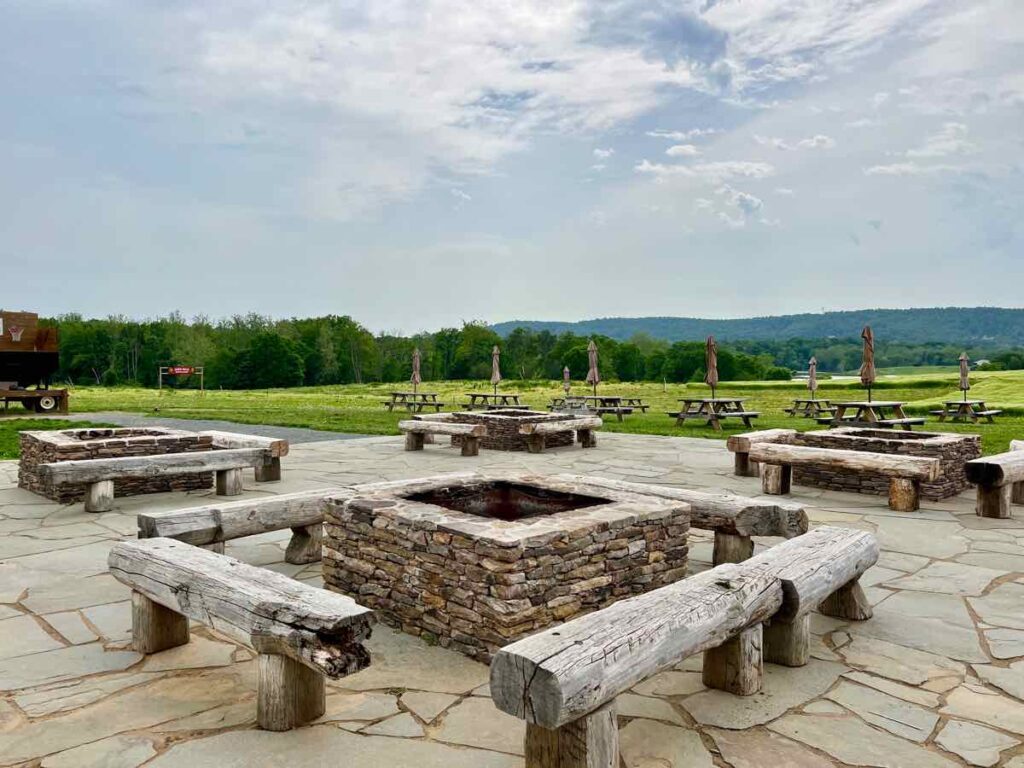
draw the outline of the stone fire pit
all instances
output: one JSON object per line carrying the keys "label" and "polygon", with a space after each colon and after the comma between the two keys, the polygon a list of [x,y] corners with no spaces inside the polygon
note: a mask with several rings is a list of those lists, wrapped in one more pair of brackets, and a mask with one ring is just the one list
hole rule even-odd
{"label": "stone fire pit", "polygon": [[[85,485],[67,484],[52,488],[37,474],[36,467],[41,464],[77,460],[148,456],[174,453],[211,451],[213,438],[186,431],[163,428],[90,428],[58,431],[28,431],[20,433],[19,486],[60,503],[73,503],[84,499]],[[115,495],[120,497],[162,492],[206,489],[213,486],[213,473],[163,476],[155,478],[135,477],[115,480]]]}
{"label": "stone fire pit", "polygon": [[[551,413],[526,409],[497,409],[489,411],[471,411],[454,414],[451,421],[455,423],[482,424],[487,427],[487,435],[481,441],[481,447],[486,449],[508,451],[527,451],[527,437],[518,433],[521,426],[532,423],[566,421],[574,418],[575,414]],[[545,443],[547,448],[572,446],[575,433],[571,431],[547,435]],[[458,444],[458,438],[453,438],[453,444]]]}
{"label": "stone fire pit", "polygon": [[[964,462],[981,456],[981,438],[977,435],[967,434],[916,432],[879,429],[845,427],[797,433],[793,440],[794,445],[935,458],[940,458],[941,474],[938,481],[921,484],[921,497],[931,500],[939,500],[957,495],[970,486],[964,470]],[[845,472],[813,467],[794,467],[793,482],[800,485],[883,496],[889,494],[889,479],[868,473]]]}
{"label": "stone fire pit", "polygon": [[327,501],[323,567],[324,584],[380,612],[382,620],[412,634],[425,636],[486,662],[497,648],[548,626],[680,579],[686,575],[689,510],[688,504],[579,482],[569,482],[523,474],[492,476],[462,474],[399,482]]}

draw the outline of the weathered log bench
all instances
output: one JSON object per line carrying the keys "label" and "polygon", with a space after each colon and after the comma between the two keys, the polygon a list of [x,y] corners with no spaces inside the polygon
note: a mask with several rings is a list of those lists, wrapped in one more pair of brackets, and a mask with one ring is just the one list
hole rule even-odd
{"label": "weathered log bench", "polygon": [[322,488],[314,490],[263,498],[216,504],[156,513],[141,512],[137,517],[138,539],[162,537],[176,540],[223,554],[225,541],[291,528],[292,536],[285,554],[285,561],[294,564],[305,564],[320,561],[323,532],[323,520],[322,501],[326,496],[343,492],[340,488]]}
{"label": "weathered log bench", "polygon": [[[749,696],[761,690],[764,660],[780,659],[787,663],[806,663],[808,623],[802,618],[816,606],[829,615],[856,620],[867,618],[871,609],[848,595],[859,592],[856,579],[877,559],[878,544],[871,533],[835,528],[824,528],[786,542],[745,563],[724,565],[549,629],[502,648],[491,662],[490,689],[496,708],[526,721],[525,768],[613,768],[619,764],[615,698],[650,676],[704,650],[702,680],[707,687]],[[768,657],[762,658],[762,625],[780,615],[777,634],[770,639]]]}
{"label": "weathered log bench", "polygon": [[738,476],[746,476],[755,477],[759,476],[759,469],[757,464],[749,459],[750,446],[760,443],[791,443],[798,432],[794,429],[783,429],[779,428],[756,431],[730,436],[727,440],[727,449],[734,453],[734,474]]}
{"label": "weathered log bench", "polygon": [[1024,503],[1024,441],[1013,441],[1010,452],[976,459],[966,462],[965,469],[968,480],[977,485],[976,512],[978,516],[994,518],[1011,518],[1011,503]]}
{"label": "weathered log bench", "polygon": [[145,478],[171,475],[216,472],[216,495],[231,496],[242,494],[242,469],[262,467],[268,457],[262,448],[243,448],[239,449],[164,454],[149,456],[79,460],[42,464],[36,469],[46,483],[54,485],[73,484],[87,484],[84,509],[89,512],[103,512],[112,510],[114,495],[114,481],[120,478],[139,477]]}
{"label": "weathered log bench", "polygon": [[568,432],[576,432],[576,439],[582,448],[596,447],[597,441],[595,431],[601,428],[603,424],[602,419],[598,416],[582,416],[577,418],[552,421],[531,423],[520,426],[519,433],[527,438],[527,450],[531,453],[541,453],[546,448],[546,436]]}
{"label": "weathered log bench", "polygon": [[273,438],[247,434],[211,430],[198,432],[200,436],[210,436],[215,449],[223,450],[236,449],[262,449],[265,453],[265,459],[263,465],[255,467],[255,482],[273,482],[281,480],[281,458],[289,453],[289,442],[284,439]]}
{"label": "weathered log bench", "polygon": [[762,492],[771,495],[784,495],[790,492],[793,466],[811,466],[871,473],[889,478],[889,508],[895,511],[911,512],[919,509],[920,482],[937,480],[940,473],[940,460],[936,458],[905,456],[857,451],[807,447],[770,443],[758,443],[750,446],[749,459],[761,464]]}
{"label": "weathered log bench", "polygon": [[416,419],[400,421],[398,427],[405,435],[405,451],[423,450],[425,435],[447,435],[460,437],[461,445],[461,455],[466,456],[477,456],[479,452],[480,440],[487,435],[486,426],[479,424],[470,424],[431,420]]}
{"label": "weathered log bench", "polygon": [[132,589],[132,645],[138,653],[149,654],[188,643],[190,618],[253,648],[257,653],[257,724],[263,729],[278,731],[290,729],[319,718],[325,712],[325,676],[337,679],[361,670],[369,665],[369,653],[362,643],[369,637],[374,614],[348,597],[311,586],[279,574],[174,540],[160,538],[115,544],[107,560],[112,576]]}
{"label": "weathered log bench", "polygon": [[[754,547],[751,536],[765,536],[791,538],[805,534],[808,529],[808,517],[803,507],[792,504],[767,502],[727,493],[699,491],[660,485],[630,482],[587,476],[586,480],[589,484],[637,493],[648,494],[685,502],[691,505],[690,526],[714,532],[713,565],[742,562],[752,556]],[[577,480],[583,476],[559,475],[559,479]]]}

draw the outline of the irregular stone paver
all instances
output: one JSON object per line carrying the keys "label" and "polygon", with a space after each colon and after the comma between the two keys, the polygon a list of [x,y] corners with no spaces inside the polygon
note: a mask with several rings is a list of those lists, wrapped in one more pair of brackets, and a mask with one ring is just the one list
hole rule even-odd
{"label": "irregular stone paver", "polygon": [[953,687],[962,680],[966,669],[965,664],[931,653],[909,648],[890,642],[868,637],[854,636],[849,644],[840,650],[847,664],[870,669],[873,673],[885,676],[891,679],[915,685],[920,685],[936,679],[954,679]]}
{"label": "irregular stone paver", "polygon": [[227,728],[254,725],[256,720],[256,705],[255,698],[250,698],[240,703],[221,706],[190,716],[155,726],[153,730],[159,733],[164,733],[221,730]]}
{"label": "irregular stone paver", "polygon": [[976,674],[983,680],[1020,700],[1024,700],[1024,659],[1012,664],[1007,668],[997,667],[993,665],[974,665],[973,668]]}
{"label": "irregular stone paver", "polygon": [[983,597],[969,598],[972,607],[986,623],[1000,627],[1018,629],[1024,629],[1024,584],[1011,582],[999,586]]}
{"label": "irregular stone paver", "polygon": [[399,710],[396,696],[388,694],[372,692],[369,693],[328,695],[325,715],[319,720],[323,722],[334,721],[373,721],[397,714]]}
{"label": "irregular stone paver", "polygon": [[375,724],[363,728],[361,732],[366,734],[407,738],[418,738],[424,735],[424,730],[411,714],[404,712]]}
{"label": "irregular stone paver", "polygon": [[68,647],[0,661],[0,690],[12,690],[70,678],[104,672],[126,669],[141,660],[141,655],[130,651],[105,651],[100,643]]}
{"label": "irregular stone paver", "polygon": [[63,648],[64,644],[49,635],[32,616],[23,615],[0,621],[0,659],[8,659],[33,653]]}
{"label": "irregular stone paver", "polygon": [[841,665],[824,661],[812,660],[807,666],[792,668],[765,664],[763,690],[757,694],[742,697],[716,690],[707,690],[682,700],[681,705],[700,723],[728,729],[743,729],[766,723],[778,717],[791,708],[805,703],[821,695],[830,688],[847,668]]}
{"label": "irregular stone paver", "polygon": [[936,562],[911,575],[902,576],[885,582],[884,586],[888,588],[939,593],[966,596],[980,596],[993,581],[1002,576],[1004,572],[990,568],[947,562]]}
{"label": "irregular stone paver", "polygon": [[849,672],[844,675],[845,678],[898,698],[929,708],[937,708],[940,702],[939,694],[923,689],[909,686],[889,680],[883,677],[878,677],[860,672]]}
{"label": "irregular stone paver", "polygon": [[187,644],[173,648],[148,656],[142,666],[142,671],[151,672],[227,666],[233,663],[233,655],[237,646],[223,642],[209,640],[193,633]]}
{"label": "irregular stone paver", "polygon": [[525,733],[525,722],[497,710],[489,699],[470,697],[461,702],[447,713],[441,725],[434,733],[435,738],[440,741],[519,755],[523,755],[523,741]]}
{"label": "irregular stone paver", "polygon": [[939,719],[937,715],[925,708],[915,705],[873,689],[846,682],[842,682],[828,693],[827,697],[833,701],[854,712],[863,719],[896,735],[917,742],[923,742],[928,738]]}
{"label": "irregular stone paver", "polygon": [[699,672],[687,672],[671,670],[654,675],[633,688],[634,692],[646,696],[684,696],[699,692],[705,689]]}
{"label": "irregular stone paver", "polygon": [[771,730],[812,747],[826,752],[844,763],[875,768],[954,768],[956,763],[924,747],[875,729],[853,716],[842,717],[792,714],[784,717],[768,726]]}
{"label": "irregular stone paver", "polygon": [[620,754],[627,768],[713,768],[711,755],[703,744],[698,734],[688,729],[666,725],[648,720],[638,719],[633,721],[620,731]]}
{"label": "irregular stone paver", "polygon": [[967,683],[948,694],[946,706],[941,709],[942,713],[971,720],[980,723],[985,723],[1018,734],[1024,735],[1024,704],[1012,698],[972,683]]}
{"label": "irregular stone paver", "polygon": [[981,647],[975,626],[961,597],[923,592],[901,592],[892,596],[875,609],[872,620],[849,625],[851,633],[867,635],[902,645],[970,662],[983,662],[989,660]]}
{"label": "irregular stone paver", "polygon": [[130,599],[130,589],[107,574],[102,574],[85,579],[68,581],[39,588],[30,589],[27,597],[20,602],[31,611],[42,614],[83,608]]}
{"label": "irregular stone paver", "polygon": [[457,696],[446,694],[416,691],[411,691],[402,695],[401,700],[402,705],[412,712],[424,722],[430,724],[445,710],[458,700]]}
{"label": "irregular stone paver", "polygon": [[137,768],[157,753],[150,740],[137,736],[115,736],[68,750],[46,758],[41,762],[41,768]]}
{"label": "irregular stone paver", "polygon": [[96,633],[86,625],[81,616],[76,610],[58,613],[48,614],[43,617],[46,623],[71,644],[85,644],[99,639]]}
{"label": "irregular stone paver", "polygon": [[976,724],[954,720],[947,723],[936,737],[936,743],[945,749],[958,755],[973,765],[982,766],[993,766],[1000,760],[1000,752],[1020,744],[1020,741],[997,731]]}
{"label": "irregular stone paver", "polygon": [[30,717],[37,718],[88,705],[119,691],[138,685],[152,682],[156,677],[150,674],[126,673],[120,674],[106,675],[66,681],[34,688],[28,691],[15,695],[14,702]]}
{"label": "irregular stone paver", "polygon": [[708,729],[723,757],[734,768],[827,768],[833,763],[800,744],[781,737],[769,731],[754,729],[743,731],[733,731],[714,729]]}
{"label": "irregular stone paver", "polygon": [[1024,656],[1024,631],[1009,629],[990,629],[983,632],[991,653],[996,659],[1009,659]]}
{"label": "irregular stone paver", "polygon": [[642,718],[653,720],[658,720],[681,725],[686,723],[680,714],[674,709],[670,703],[662,699],[627,693],[616,698],[617,713],[619,717]]}

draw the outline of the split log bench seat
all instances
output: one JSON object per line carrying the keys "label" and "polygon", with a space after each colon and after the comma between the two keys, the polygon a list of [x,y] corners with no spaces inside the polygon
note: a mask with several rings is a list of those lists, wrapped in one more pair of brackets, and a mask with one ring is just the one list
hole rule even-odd
{"label": "split log bench seat", "polygon": [[964,467],[968,480],[977,486],[976,510],[977,516],[995,518],[1011,518],[1011,503],[1024,503],[1024,441],[1013,441],[1009,452],[967,461]]}
{"label": "split log bench seat", "polygon": [[866,472],[889,477],[889,508],[895,511],[910,512],[919,509],[920,482],[937,480],[941,470],[940,460],[936,458],[897,455],[858,451],[808,447],[771,443],[757,443],[750,446],[749,459],[761,464],[762,492],[771,495],[787,495],[790,491],[793,466],[810,466]]}
{"label": "split log bench seat", "polygon": [[791,443],[798,432],[794,429],[777,428],[745,433],[731,436],[727,439],[727,449],[734,453],[734,474],[738,476],[746,476],[755,477],[759,476],[759,469],[756,462],[751,462],[749,458],[750,447],[755,444],[762,443]]}
{"label": "split log bench seat", "polygon": [[401,431],[405,433],[405,451],[412,451],[423,450],[425,435],[442,435],[459,436],[461,444],[461,456],[477,456],[479,452],[480,440],[487,435],[486,426],[479,424],[469,424],[446,421],[415,419],[400,421],[398,426]]}
{"label": "split log bench seat", "polygon": [[323,521],[322,501],[325,497],[342,492],[340,488],[320,489],[280,495],[273,497],[223,503],[163,512],[141,513],[137,516],[138,538],[143,539],[162,537],[179,541],[223,554],[226,541],[278,530],[291,529],[292,536],[285,553],[285,561],[292,564],[306,564],[320,561],[322,553]]}
{"label": "split log bench seat", "polygon": [[[502,648],[491,662],[490,689],[496,708],[526,721],[525,768],[613,768],[620,765],[615,698],[650,676],[704,651],[702,678],[706,686],[739,695],[751,695],[761,691],[764,660],[798,666],[808,662],[809,626],[805,618],[816,606],[822,613],[844,619],[863,620],[872,615],[858,584],[859,576],[877,560],[878,545],[873,534],[858,530],[824,527],[776,546],[746,563],[724,565],[551,628]],[[768,622],[765,647],[762,653],[762,626]]]}
{"label": "split log bench seat", "polygon": [[174,540],[161,538],[119,543],[109,552],[108,563],[112,577],[132,588],[132,645],[138,653],[149,654],[188,643],[190,618],[253,648],[257,653],[257,724],[265,730],[285,731],[319,718],[325,711],[325,677],[337,679],[366,668],[371,658],[363,643],[370,635],[374,614],[350,598]]}
{"label": "split log bench seat", "polygon": [[199,432],[200,437],[207,436],[211,437],[213,447],[218,450],[239,449],[262,449],[265,453],[265,460],[263,465],[255,467],[255,482],[275,482],[281,480],[281,458],[289,453],[289,443],[286,439],[273,438],[247,434],[211,430]]}
{"label": "split log bench seat", "polygon": [[44,481],[53,485],[86,484],[85,507],[86,512],[103,512],[112,510],[114,495],[114,480],[121,478],[136,477],[145,478],[171,475],[216,472],[216,495],[231,496],[242,494],[242,469],[263,467],[268,457],[263,448],[241,448],[239,449],[176,453],[148,456],[79,460],[39,464],[37,471]]}
{"label": "split log bench seat", "polygon": [[[642,494],[648,494],[688,503],[691,507],[690,526],[696,528],[714,531],[713,565],[743,562],[752,556],[754,547],[751,536],[762,536],[792,538],[805,534],[808,530],[808,516],[803,507],[794,504],[767,502],[727,493],[699,491],[668,486],[623,481],[587,476],[586,481],[593,485]],[[578,482],[583,476],[559,475],[558,479]]]}
{"label": "split log bench seat", "polygon": [[598,416],[584,416],[571,419],[530,423],[520,426],[518,433],[526,437],[528,453],[541,453],[546,448],[546,436],[568,432],[575,432],[577,441],[582,448],[596,447],[597,441],[595,431],[601,428],[603,424],[602,419]]}

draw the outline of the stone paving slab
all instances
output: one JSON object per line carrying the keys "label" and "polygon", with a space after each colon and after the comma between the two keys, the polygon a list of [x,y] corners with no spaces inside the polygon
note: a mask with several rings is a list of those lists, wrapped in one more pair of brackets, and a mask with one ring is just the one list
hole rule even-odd
{"label": "stone paving slab", "polygon": [[[192,644],[144,659],[128,649],[130,622],[128,592],[107,575],[106,554],[116,541],[134,537],[136,513],[200,505],[213,499],[211,491],[116,499],[114,512],[89,516],[77,505],[61,506],[16,488],[16,463],[0,461],[0,766],[42,767],[189,768],[273,765],[444,768],[521,768],[523,723],[496,711],[487,695],[488,668],[455,653],[379,626],[370,642],[372,666],[356,675],[328,684],[328,713],[312,726],[282,734],[256,731],[254,653],[203,627],[194,627]],[[847,525],[877,532],[883,549],[879,563],[863,580],[877,613],[869,622],[851,623],[814,615],[812,663],[796,671],[767,664],[765,692],[744,700],[703,688],[699,658],[689,659],[640,683],[619,701],[622,765],[636,768],[882,766],[889,768],[939,768],[974,765],[1024,768],[1024,507],[1009,521],[976,518],[970,494],[941,502],[924,502],[920,513],[892,513],[880,498],[795,487],[792,500],[806,504],[812,523]],[[318,487],[411,478],[456,471],[517,470],[550,474],[570,472],[760,496],[759,480],[732,475],[732,457],[718,440],[602,434],[596,449],[564,448],[536,455],[484,451],[472,458],[441,444],[408,454],[397,437],[296,443],[283,462],[283,482],[256,486],[247,474],[245,498]],[[319,586],[320,565],[296,566],[282,562],[288,531],[228,542],[227,554]],[[691,531],[691,571],[709,568],[711,535]],[[757,540],[759,550],[775,540]]]}

